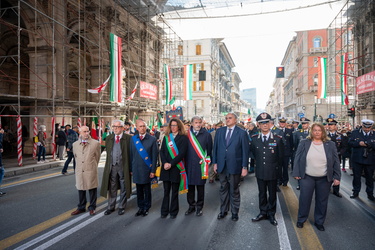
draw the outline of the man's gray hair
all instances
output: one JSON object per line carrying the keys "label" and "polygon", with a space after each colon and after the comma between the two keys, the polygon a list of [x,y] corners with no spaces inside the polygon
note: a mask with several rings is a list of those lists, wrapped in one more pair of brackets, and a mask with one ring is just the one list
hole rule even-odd
{"label": "man's gray hair", "polygon": [[202,117],[198,116],[193,116],[191,119],[191,123],[192,123],[196,120],[198,120],[203,121]]}
{"label": "man's gray hair", "polygon": [[112,122],[112,126],[113,125],[118,122],[120,123],[120,126],[124,127],[124,122],[121,120],[113,120]]}
{"label": "man's gray hair", "polygon": [[145,120],[141,118],[139,118],[136,120],[136,124],[138,122],[143,122],[147,128],[147,124]]}
{"label": "man's gray hair", "polygon": [[228,112],[227,116],[228,115],[233,115],[234,116],[236,120],[238,120],[238,116],[233,112]]}

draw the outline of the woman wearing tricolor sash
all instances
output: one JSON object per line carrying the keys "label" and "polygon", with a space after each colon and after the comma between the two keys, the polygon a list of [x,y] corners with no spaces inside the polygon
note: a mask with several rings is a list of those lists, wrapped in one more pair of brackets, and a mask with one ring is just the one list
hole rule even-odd
{"label": "woman wearing tricolor sash", "polygon": [[188,143],[188,138],[187,138],[183,123],[177,118],[172,118],[165,130],[165,136],[160,150],[160,154],[162,165],[160,179],[163,183],[164,191],[164,196],[161,209],[161,218],[166,218],[169,214],[171,219],[175,219],[179,211],[178,193],[186,193],[188,184],[184,163],[184,159],[187,151]]}

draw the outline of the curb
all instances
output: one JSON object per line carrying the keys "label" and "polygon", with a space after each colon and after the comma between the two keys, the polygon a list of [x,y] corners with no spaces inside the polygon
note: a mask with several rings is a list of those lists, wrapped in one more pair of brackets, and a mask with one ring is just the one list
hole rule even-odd
{"label": "curb", "polygon": [[63,167],[65,163],[65,161],[61,162],[52,162],[41,164],[34,164],[24,167],[18,167],[6,168],[4,177],[11,177],[24,174],[38,171],[52,168]]}

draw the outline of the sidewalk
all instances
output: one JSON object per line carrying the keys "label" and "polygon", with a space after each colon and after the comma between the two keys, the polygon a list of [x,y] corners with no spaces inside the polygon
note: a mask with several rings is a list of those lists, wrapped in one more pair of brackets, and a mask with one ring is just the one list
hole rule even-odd
{"label": "sidewalk", "polygon": [[49,162],[41,163],[37,164],[37,159],[34,160],[31,155],[24,155],[22,161],[23,159],[23,164],[20,168],[18,165],[18,161],[17,158],[12,158],[2,159],[3,164],[5,169],[5,177],[9,177],[37,171],[52,168],[56,168],[60,166],[61,170],[65,162],[65,160],[54,160],[52,159],[52,155],[46,155],[46,161],[48,161]]}

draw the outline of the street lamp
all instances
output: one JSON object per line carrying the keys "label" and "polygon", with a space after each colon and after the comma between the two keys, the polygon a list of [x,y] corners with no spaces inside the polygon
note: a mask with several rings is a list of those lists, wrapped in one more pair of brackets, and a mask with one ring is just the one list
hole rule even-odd
{"label": "street lamp", "polygon": [[317,95],[314,95],[314,115],[313,120],[315,123],[316,119],[316,115],[317,101]]}

